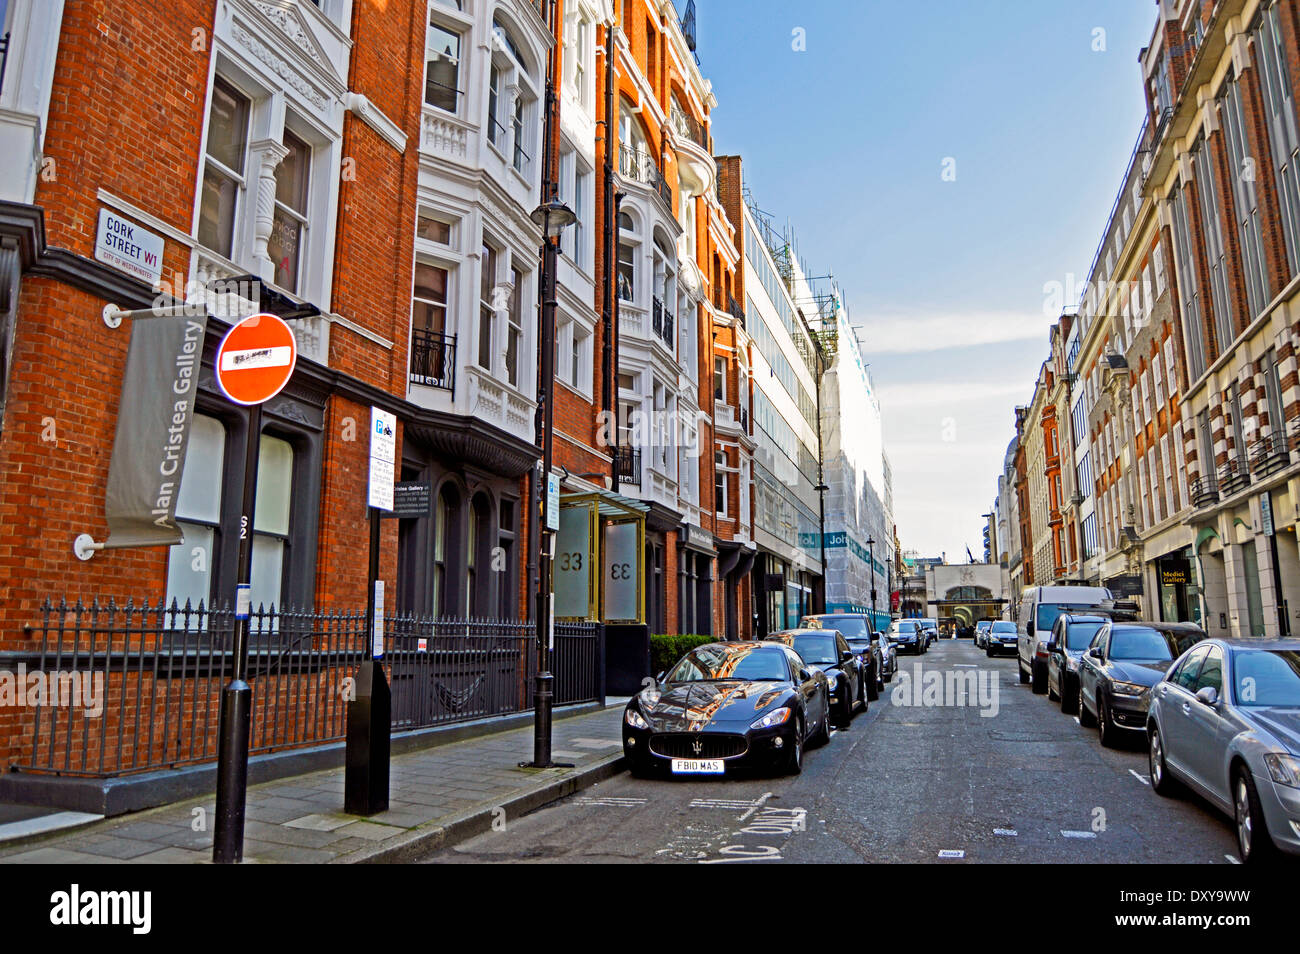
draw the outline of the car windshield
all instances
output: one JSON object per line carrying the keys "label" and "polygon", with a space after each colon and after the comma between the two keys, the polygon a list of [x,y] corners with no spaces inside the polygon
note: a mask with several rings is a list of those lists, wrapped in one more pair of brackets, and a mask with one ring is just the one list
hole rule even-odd
{"label": "car windshield", "polygon": [[1037,618],[1036,623],[1037,629],[1044,633],[1050,632],[1058,617],[1063,613],[1072,610],[1084,610],[1094,608],[1094,604],[1039,604],[1037,611]]}
{"label": "car windshield", "polygon": [[1238,649],[1233,652],[1236,704],[1245,707],[1259,707],[1270,706],[1300,709],[1300,651]]}
{"label": "car windshield", "polygon": [[910,633],[914,632],[917,624],[909,621],[898,622],[897,631],[898,634]]}
{"label": "car windshield", "polygon": [[1126,628],[1112,630],[1108,653],[1111,659],[1130,661],[1158,662],[1173,660],[1198,639],[1141,627]]}
{"label": "car windshield", "polygon": [[991,633],[1007,633],[1012,634],[1016,633],[1016,628],[1015,624],[1007,621],[993,623],[991,629]]}
{"label": "car windshield", "polygon": [[1082,622],[1066,626],[1066,648],[1070,650],[1082,651],[1087,649],[1098,631],[1103,624],[1102,622]]}
{"label": "car windshield", "polygon": [[749,680],[790,680],[783,650],[776,648],[745,647],[741,648],[701,647],[687,654],[670,672],[666,681],[671,683],[678,682],[711,681],[728,679]]}
{"label": "car windshield", "polygon": [[859,651],[865,650],[870,647],[870,639],[863,637],[846,637],[846,641],[852,649]]}
{"label": "car windshield", "polygon": [[834,664],[838,662],[835,637],[828,635],[802,635],[793,637],[793,647],[807,664]]}
{"label": "car windshield", "polygon": [[821,628],[836,630],[847,637],[849,636],[860,637],[866,636],[868,632],[865,619],[860,617],[821,617]]}

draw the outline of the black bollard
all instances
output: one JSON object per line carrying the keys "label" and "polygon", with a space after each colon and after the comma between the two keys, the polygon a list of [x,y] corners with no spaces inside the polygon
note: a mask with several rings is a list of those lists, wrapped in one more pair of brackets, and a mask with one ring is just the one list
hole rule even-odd
{"label": "black bollard", "polygon": [[349,702],[346,742],[345,813],[367,816],[387,810],[389,803],[389,784],[391,695],[382,664],[374,659],[361,664],[355,682],[356,688],[355,699]]}

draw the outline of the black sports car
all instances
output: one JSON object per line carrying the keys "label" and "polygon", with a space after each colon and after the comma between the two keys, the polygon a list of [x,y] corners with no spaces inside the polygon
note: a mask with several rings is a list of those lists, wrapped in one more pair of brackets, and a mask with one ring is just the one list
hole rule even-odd
{"label": "black sports car", "polygon": [[831,706],[838,726],[847,728],[859,701],[866,710],[869,696],[862,695],[860,688],[863,684],[863,664],[838,631],[830,629],[792,629],[764,636],[765,641],[777,641],[792,648],[811,669],[820,670],[827,677]]}
{"label": "black sports car", "polygon": [[706,644],[691,651],[656,684],[630,699],[623,718],[624,753],[635,775],[665,769],[676,775],[726,775],[745,762],[757,764],[795,774],[800,773],[805,742],[825,742],[829,737],[830,706],[827,676],[806,665],[794,651],[779,643],[732,642]]}

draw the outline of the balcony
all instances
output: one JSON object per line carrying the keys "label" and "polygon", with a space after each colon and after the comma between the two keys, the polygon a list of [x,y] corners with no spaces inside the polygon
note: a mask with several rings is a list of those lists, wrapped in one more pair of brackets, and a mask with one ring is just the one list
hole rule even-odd
{"label": "balcony", "polygon": [[674,318],[671,312],[665,306],[662,300],[656,297],[652,301],[652,329],[655,336],[662,340],[667,347],[671,350],[673,346],[674,326]]}
{"label": "balcony", "polygon": [[703,125],[679,107],[674,104],[670,109],[669,118],[672,126],[678,137],[694,144],[707,153],[709,149],[708,137]]}
{"label": "balcony", "polygon": [[1218,470],[1216,476],[1219,487],[1224,495],[1230,495],[1250,484],[1250,477],[1246,458],[1238,459],[1231,459]]}
{"label": "balcony", "polygon": [[444,389],[454,393],[455,373],[456,336],[442,334],[418,328],[413,331],[410,345],[409,378],[410,383]]}
{"label": "balcony", "polygon": [[740,327],[744,328],[746,319],[744,308],[740,304],[734,297],[728,295],[728,300],[726,310],[738,323]]}
{"label": "balcony", "polygon": [[673,132],[679,171],[683,180],[683,188],[693,194],[702,194],[717,187],[716,167],[710,151],[707,132],[701,124],[677,105],[670,107],[669,123]]}
{"label": "balcony", "polygon": [[1263,477],[1284,467],[1289,461],[1289,450],[1283,434],[1270,434],[1251,444],[1248,450],[1250,470],[1258,477]]}
{"label": "balcony", "polygon": [[642,482],[642,462],[640,449],[620,447],[617,451],[617,480],[619,484],[634,484],[639,486]]}
{"label": "balcony", "polygon": [[674,207],[672,190],[655,161],[649,154],[626,145],[620,146],[619,171],[623,177],[648,186],[659,197],[668,215],[675,221],[677,216]]}

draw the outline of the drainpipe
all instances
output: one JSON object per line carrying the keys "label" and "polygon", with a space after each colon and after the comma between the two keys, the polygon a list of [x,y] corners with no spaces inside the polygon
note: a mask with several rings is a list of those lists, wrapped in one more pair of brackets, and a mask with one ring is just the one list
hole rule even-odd
{"label": "drainpipe", "polygon": [[615,32],[617,28],[616,21],[606,25],[604,108],[603,226],[604,284],[602,291],[602,313],[603,335],[602,358],[602,399],[604,419],[611,428],[611,488],[618,492],[617,421],[611,417],[611,397],[613,344],[612,340],[615,302],[616,254],[615,234],[616,218],[613,155],[615,135],[614,108],[614,62],[616,47]]}

